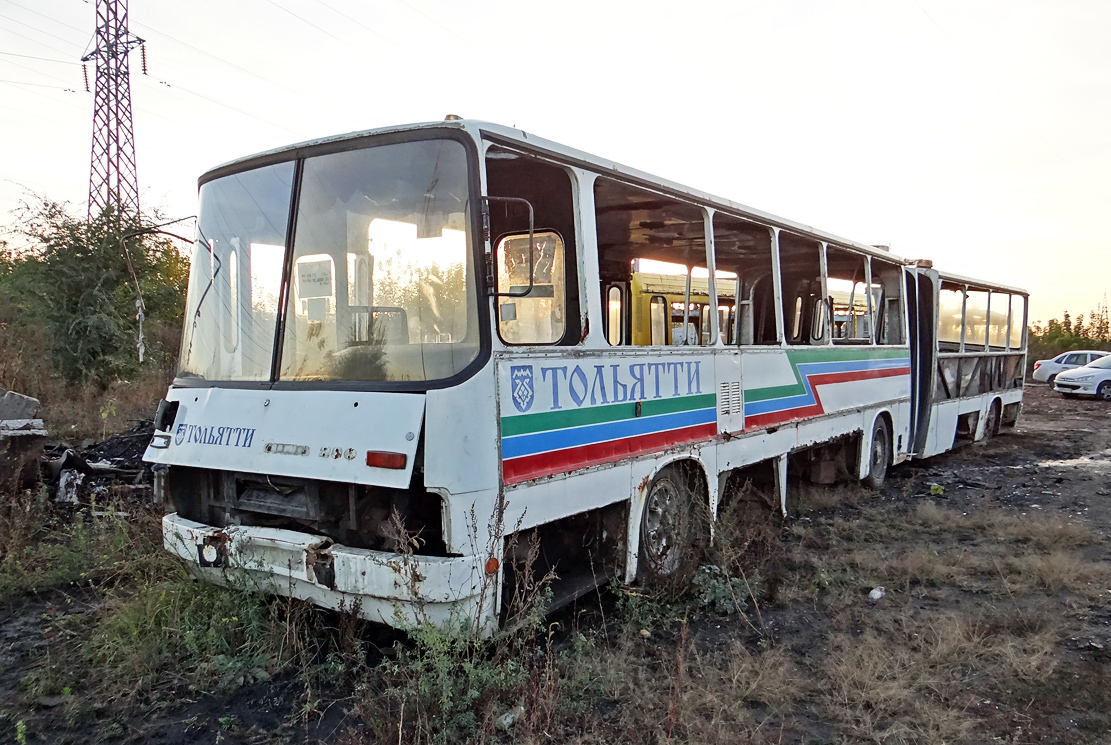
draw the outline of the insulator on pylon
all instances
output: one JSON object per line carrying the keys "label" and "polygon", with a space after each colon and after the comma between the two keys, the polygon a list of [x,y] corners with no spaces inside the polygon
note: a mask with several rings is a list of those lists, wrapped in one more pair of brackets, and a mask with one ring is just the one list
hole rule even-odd
{"label": "insulator on pylon", "polygon": [[142,74],[147,76],[148,72],[147,55],[146,50],[145,43],[140,46]]}
{"label": "insulator on pylon", "polygon": [[91,92],[88,74],[87,65],[83,63],[82,66],[85,88],[86,92]]}

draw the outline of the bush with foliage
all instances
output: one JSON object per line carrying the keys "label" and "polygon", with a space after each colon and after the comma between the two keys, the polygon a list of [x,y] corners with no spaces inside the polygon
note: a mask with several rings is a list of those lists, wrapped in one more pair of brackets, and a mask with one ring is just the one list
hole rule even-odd
{"label": "bush with foliage", "polygon": [[160,220],[158,215],[121,215],[109,210],[90,220],[73,213],[69,205],[37,196],[34,202],[21,205],[6,240],[0,241],[0,325],[7,343],[15,345],[30,357],[39,351],[49,356],[50,368],[70,384],[95,384],[103,388],[116,380],[139,373],[138,351],[137,284],[145,306],[145,332],[147,356],[154,367],[176,358],[176,340],[180,332],[189,262],[166,236],[142,231]]}

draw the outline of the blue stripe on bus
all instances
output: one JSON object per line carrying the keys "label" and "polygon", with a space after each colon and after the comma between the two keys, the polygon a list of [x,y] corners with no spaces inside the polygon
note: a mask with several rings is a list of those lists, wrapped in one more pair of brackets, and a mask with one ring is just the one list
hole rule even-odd
{"label": "blue stripe on bus", "polygon": [[502,458],[506,459],[598,443],[696,425],[716,422],[716,408],[706,408],[654,416],[634,418],[618,421],[504,438],[502,442]]}
{"label": "blue stripe on bus", "polygon": [[816,401],[809,379],[809,375],[836,372],[855,372],[879,369],[888,369],[910,366],[910,357],[899,359],[863,360],[858,361],[802,363],[797,366],[805,388],[806,393],[793,396],[756,402],[745,402],[744,411],[746,416],[763,414],[814,405]]}

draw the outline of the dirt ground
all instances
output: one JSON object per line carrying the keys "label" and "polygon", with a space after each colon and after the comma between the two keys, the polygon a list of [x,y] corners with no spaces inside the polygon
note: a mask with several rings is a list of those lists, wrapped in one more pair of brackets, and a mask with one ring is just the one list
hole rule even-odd
{"label": "dirt ground", "polygon": [[[746,617],[706,613],[679,627],[672,619],[647,628],[618,652],[613,644],[598,654],[612,667],[619,656],[628,666],[575,722],[523,737],[526,742],[1014,742],[1111,742],[1111,542],[1111,407],[1096,401],[1066,399],[1035,383],[1028,388],[1019,426],[986,443],[968,444],[946,455],[893,468],[882,491],[805,506],[782,527]],[[293,676],[246,684],[230,694],[183,693],[177,704],[121,713],[85,707],[79,721],[63,696],[26,700],[26,681],[60,633],[59,617],[95,612],[98,598],[94,591],[71,590],[27,597],[0,613],[0,698],[7,721],[0,722],[0,742],[20,742],[13,723],[25,721],[24,742],[136,742],[159,743],[367,742],[346,690],[323,692],[306,715],[303,687]],[[555,619],[591,636],[614,614],[614,599],[603,593],[602,599],[588,598]],[[632,683],[656,669],[661,680],[638,692]],[[655,704],[661,711],[646,732],[639,712]],[[520,733],[495,733],[493,742],[514,742]],[[881,584],[885,595],[873,603],[867,593]],[[662,663],[638,667],[648,656]]]}

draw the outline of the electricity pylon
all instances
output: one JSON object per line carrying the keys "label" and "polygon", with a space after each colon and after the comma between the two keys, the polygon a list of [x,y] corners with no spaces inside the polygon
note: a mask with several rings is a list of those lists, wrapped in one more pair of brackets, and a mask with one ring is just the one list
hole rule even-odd
{"label": "electricity pylon", "polygon": [[128,32],[128,0],[97,0],[95,48],[82,58],[82,62],[96,61],[92,148],[88,208],[89,218],[95,217],[111,206],[118,214],[129,212],[137,216],[139,212],[139,201],[128,62],[128,53],[144,41]]}

